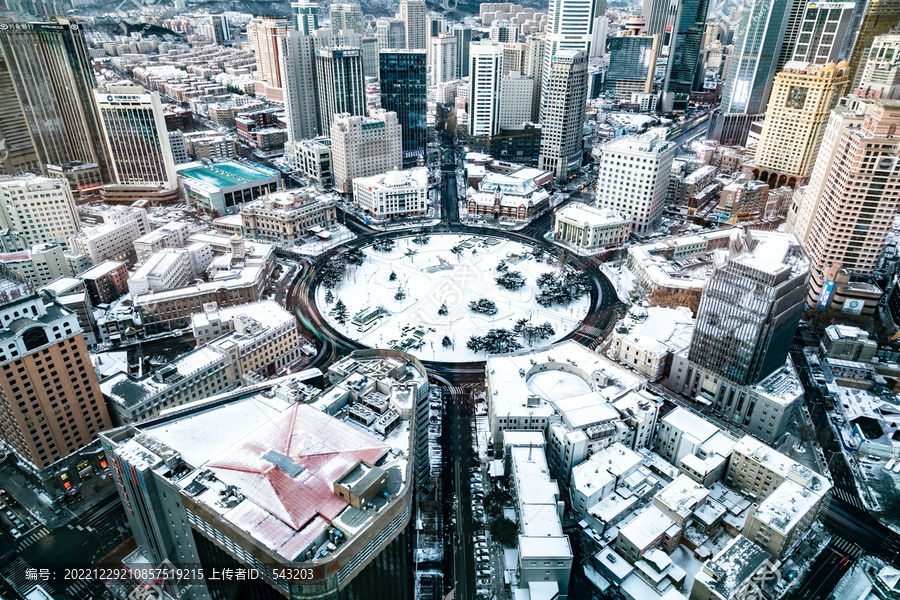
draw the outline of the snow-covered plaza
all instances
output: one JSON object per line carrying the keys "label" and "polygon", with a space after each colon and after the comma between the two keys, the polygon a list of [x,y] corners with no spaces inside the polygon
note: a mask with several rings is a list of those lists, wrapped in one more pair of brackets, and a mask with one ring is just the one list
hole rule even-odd
{"label": "snow-covered plaza", "polygon": [[[491,329],[515,330],[517,323],[524,319],[533,328],[525,332],[520,322],[516,341],[524,348],[543,346],[558,340],[577,327],[589,308],[591,294],[585,293],[566,303],[544,301],[544,307],[537,300],[545,287],[539,286],[538,279],[542,274],[551,273],[561,277],[557,262],[542,249],[504,238],[482,235],[441,234],[431,236],[426,244],[416,243],[413,236],[395,239],[392,249],[377,249],[371,245],[363,249],[365,259],[361,265],[348,264],[341,281],[331,290],[321,283],[316,289],[315,300],[319,310],[333,328],[345,336],[373,348],[400,348],[424,360],[459,362],[483,360],[486,351],[474,351],[467,347],[472,336],[485,336]],[[496,314],[482,314],[471,310],[470,303],[484,299],[492,301],[496,308]],[[501,275],[523,280],[519,289],[506,289],[494,281]],[[344,324],[340,323],[335,308],[341,301],[346,307]],[[548,322],[554,333],[547,336],[548,328],[537,327]],[[490,302],[481,304],[491,313]]]}

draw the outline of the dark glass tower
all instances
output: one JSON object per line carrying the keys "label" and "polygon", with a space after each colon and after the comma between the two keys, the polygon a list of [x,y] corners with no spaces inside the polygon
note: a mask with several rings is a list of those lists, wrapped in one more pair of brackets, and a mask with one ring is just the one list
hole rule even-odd
{"label": "dark glass tower", "polygon": [[792,234],[750,231],[741,239],[740,233],[733,236],[725,255],[721,256],[703,294],[698,312],[688,357],[690,361],[738,384],[756,384],[784,364],[805,304],[809,264],[808,258]]}
{"label": "dark glass tower", "polygon": [[66,19],[53,19],[47,22],[10,24],[6,29],[0,29],[0,49],[7,64],[17,100],[24,116],[42,169],[46,172],[46,165],[63,166],[77,161],[86,165],[97,165],[103,183],[112,182],[98,109],[94,99],[95,81],[82,31],[77,23],[71,23]]}
{"label": "dark glass tower", "polygon": [[676,16],[674,44],[670,53],[667,91],[677,94],[689,94],[692,90],[700,88],[698,61],[706,25],[708,5],[708,0],[683,0],[678,3],[678,12]]}
{"label": "dark glass tower", "polygon": [[381,105],[385,109],[396,113],[402,129],[403,157],[403,168],[415,167],[420,158],[425,159],[427,126],[426,113],[426,50],[382,50],[379,54],[379,63],[381,90]]}

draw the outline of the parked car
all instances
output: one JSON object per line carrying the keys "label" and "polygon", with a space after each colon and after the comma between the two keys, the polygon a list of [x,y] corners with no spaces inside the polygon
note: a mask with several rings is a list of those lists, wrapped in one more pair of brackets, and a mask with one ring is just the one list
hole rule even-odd
{"label": "parked car", "polygon": [[20,519],[17,518],[13,520],[16,527],[17,528],[23,530],[25,529],[25,523]]}
{"label": "parked car", "polygon": [[482,549],[487,550],[487,544],[484,542],[478,542],[475,545],[477,550],[478,549]]}
{"label": "parked car", "polygon": [[10,534],[14,539],[18,539],[23,536],[22,535],[16,528],[10,530]]}
{"label": "parked car", "polygon": [[488,569],[482,569],[478,570],[477,575],[481,577],[488,577],[488,579],[491,575],[491,571]]}
{"label": "parked car", "polygon": [[35,527],[39,524],[38,523],[37,519],[30,515],[26,517],[26,521],[30,527]]}
{"label": "parked car", "polygon": [[485,536],[481,534],[478,534],[473,537],[473,541],[476,542],[485,542]]}
{"label": "parked car", "polygon": [[11,520],[15,519],[16,518],[14,513],[11,510],[7,510],[5,513],[6,516]]}

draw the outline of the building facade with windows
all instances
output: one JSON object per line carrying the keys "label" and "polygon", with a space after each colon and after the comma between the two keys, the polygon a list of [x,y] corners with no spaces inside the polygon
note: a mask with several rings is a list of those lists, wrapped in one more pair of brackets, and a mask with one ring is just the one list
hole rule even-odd
{"label": "building facade with windows", "polygon": [[336,223],[336,202],[333,197],[322,195],[314,189],[309,188],[270,194],[254,201],[241,205],[240,212],[243,235],[249,238],[289,246],[294,244],[310,233],[311,229],[328,227]]}
{"label": "building facade with windows", "polygon": [[341,193],[347,194],[352,192],[354,179],[358,177],[368,177],[400,168],[402,164],[402,136],[401,127],[396,113],[380,109],[372,110],[369,117],[354,116],[348,113],[337,114],[331,129],[331,141],[334,182],[334,189]]}

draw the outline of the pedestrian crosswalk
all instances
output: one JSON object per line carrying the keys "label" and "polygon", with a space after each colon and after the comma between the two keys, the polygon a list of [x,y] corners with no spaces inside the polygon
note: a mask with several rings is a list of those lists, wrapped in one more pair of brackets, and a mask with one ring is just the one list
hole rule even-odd
{"label": "pedestrian crosswalk", "polygon": [[45,527],[41,527],[36,531],[20,539],[19,544],[19,549],[22,550],[28,547],[42,538],[49,534],[49,532]]}
{"label": "pedestrian crosswalk", "polygon": [[844,555],[849,556],[856,559],[863,555],[863,550],[859,546],[836,536],[831,541],[830,546],[837,552]]}
{"label": "pedestrian crosswalk", "polygon": [[66,588],[66,592],[70,597],[75,598],[80,598],[84,596],[90,586],[90,582],[82,580],[80,580],[72,585]]}

